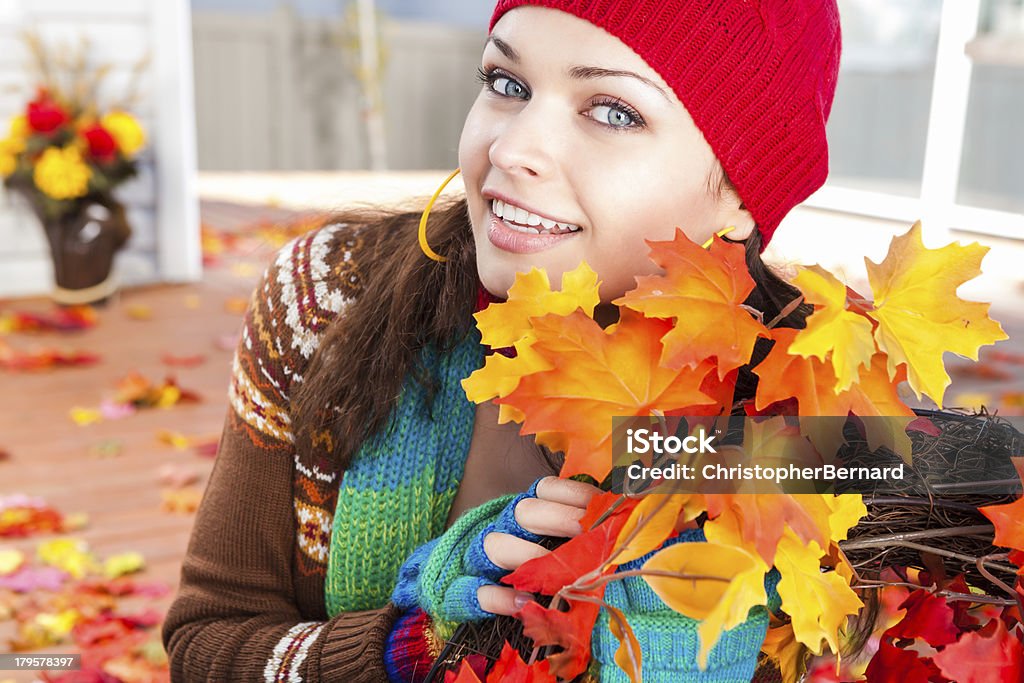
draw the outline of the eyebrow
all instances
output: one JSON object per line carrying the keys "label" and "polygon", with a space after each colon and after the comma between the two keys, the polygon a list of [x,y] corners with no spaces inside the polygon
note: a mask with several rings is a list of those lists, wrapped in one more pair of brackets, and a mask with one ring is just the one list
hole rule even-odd
{"label": "eyebrow", "polygon": [[[569,69],[568,73],[571,78],[582,80],[587,80],[608,77],[627,77],[635,79],[658,91],[667,100],[671,101],[663,89],[653,81],[632,71],[613,69],[591,66],[574,66]],[[519,64],[521,60],[519,53],[510,45],[500,38],[492,34],[488,36],[487,42],[492,44],[507,58],[514,63]]]}

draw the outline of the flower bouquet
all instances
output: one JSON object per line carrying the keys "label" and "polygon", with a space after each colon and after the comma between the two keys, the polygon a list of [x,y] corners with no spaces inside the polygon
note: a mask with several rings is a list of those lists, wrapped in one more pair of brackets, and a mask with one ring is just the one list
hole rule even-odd
{"label": "flower bouquet", "polygon": [[[514,421],[546,447],[565,455],[561,476],[585,476],[611,490],[594,498],[581,522],[583,533],[504,577],[504,582],[538,597],[517,614],[526,641],[493,649],[491,662],[482,667],[473,645],[449,644],[430,680],[446,665],[445,682],[590,680],[595,659],[635,683],[642,679],[642,663],[654,654],[642,644],[670,642],[635,629],[616,583],[643,580],[664,605],[695,622],[694,664],[677,661],[673,680],[693,680],[724,661],[718,644],[756,616],[768,623],[755,680],[1010,682],[1024,677],[1024,538],[1020,523],[1024,463],[1010,447],[988,449],[1002,460],[1002,489],[953,505],[974,514],[975,524],[952,527],[936,514],[935,492],[907,486],[887,496],[922,511],[924,523],[908,529],[906,517],[878,519],[886,499],[870,487],[796,489],[768,482],[680,487],[657,475],[636,493],[614,476],[633,460],[653,470],[667,461],[621,455],[624,426],[646,425],[664,435],[721,436],[717,457],[735,461],[770,454],[764,462],[825,466],[860,441],[872,461],[923,473],[943,442],[941,413],[916,414],[899,396],[901,382],[940,405],[950,380],[941,357],[948,351],[977,360],[978,347],[1007,338],[984,304],[959,300],[956,287],[978,274],[985,248],[975,245],[925,249],[919,224],[894,240],[883,263],[866,262],[874,300],[859,296],[819,265],[801,269],[793,281],[802,294],[771,320],[745,303],[753,289],[741,246],[717,239],[706,250],[678,231],[673,241],[649,243],[661,274],[638,278],[637,287],[616,301],[619,321],[604,329],[593,318],[600,283],[586,264],[563,276],[561,291],[553,291],[543,270],[518,276],[507,300],[475,314],[484,345],[515,349],[515,354],[495,354],[463,384],[470,400],[498,402],[501,422]],[[979,542],[976,571],[966,572],[949,543],[961,536]],[[801,302],[814,308],[800,329],[778,326]],[[844,549],[861,524],[881,530],[870,542]],[[880,562],[887,549],[916,547],[897,564]],[[739,401],[745,373],[758,381]],[[699,529],[705,542],[675,542]],[[668,456],[671,466],[686,465],[688,455]],[[853,648],[858,622],[868,628]],[[980,432],[992,432],[982,415]]]}
{"label": "flower bouquet", "polygon": [[[0,140],[0,174],[7,188],[25,197],[44,229],[53,261],[56,284],[55,301],[64,304],[81,304],[103,300],[115,289],[110,274],[114,253],[125,244],[131,233],[123,205],[114,197],[114,189],[137,173],[137,156],[145,144],[145,133],[136,119],[121,104],[103,109],[97,102],[96,93],[109,67],[88,68],[85,56],[87,44],[83,43],[75,60],[52,59],[37,38],[29,36],[27,41],[35,58],[38,84],[34,97],[10,120],[7,135]],[[142,70],[137,64],[136,75]]]}

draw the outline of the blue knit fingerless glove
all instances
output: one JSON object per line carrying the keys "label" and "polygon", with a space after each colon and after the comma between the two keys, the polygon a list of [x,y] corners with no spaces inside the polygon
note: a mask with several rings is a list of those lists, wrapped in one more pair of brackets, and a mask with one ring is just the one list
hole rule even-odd
{"label": "blue knit fingerless glove", "polygon": [[536,543],[540,537],[522,528],[514,518],[515,505],[526,497],[536,497],[536,481],[527,493],[501,497],[465,512],[443,535],[417,548],[400,569],[397,583],[390,600],[403,611],[418,606],[432,617],[442,636],[459,623],[494,617],[480,607],[477,592],[481,586],[494,584],[508,572],[494,564],[485,554],[483,544],[484,538],[491,532],[507,533]]}
{"label": "blue knit fingerless glove", "polygon": [[[759,653],[767,631],[770,610],[778,611],[782,603],[776,589],[780,576],[773,568],[764,578],[769,607],[753,607],[745,622],[723,633],[709,655],[707,670],[701,671],[696,663],[699,646],[697,634],[698,622],[669,608],[641,577],[631,577],[607,584],[604,600],[622,610],[639,642],[643,654],[642,671],[644,683],[749,683],[753,677]],[[628,683],[629,678],[613,660],[620,643],[610,631],[608,611],[602,609],[592,635],[593,658],[600,663],[600,683]],[[702,542],[706,540],[702,529],[686,530],[664,545],[668,546],[680,542]],[[640,568],[654,553],[620,566],[620,571]]]}

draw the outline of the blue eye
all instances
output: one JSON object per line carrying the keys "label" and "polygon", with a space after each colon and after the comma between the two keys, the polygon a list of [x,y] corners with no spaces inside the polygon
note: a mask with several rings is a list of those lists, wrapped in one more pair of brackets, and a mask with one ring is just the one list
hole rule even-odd
{"label": "blue eye", "polygon": [[523,85],[509,76],[495,70],[486,70],[478,69],[478,79],[482,84],[493,92],[501,96],[523,99],[528,97],[529,93]]}
{"label": "blue eye", "polygon": [[615,129],[624,130],[642,128],[645,124],[639,113],[618,99],[596,102],[592,110],[594,119],[603,124]]}
{"label": "blue eye", "polygon": [[527,93],[524,87],[516,81],[506,77],[498,77],[494,79],[491,88],[497,92],[506,96],[520,98],[525,97]]}

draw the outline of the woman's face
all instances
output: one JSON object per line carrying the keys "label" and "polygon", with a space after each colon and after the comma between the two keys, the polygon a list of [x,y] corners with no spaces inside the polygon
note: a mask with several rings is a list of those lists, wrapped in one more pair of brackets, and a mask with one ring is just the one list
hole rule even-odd
{"label": "woman's face", "polygon": [[[677,226],[699,244],[740,217],[739,201],[732,197],[721,198],[708,181],[717,162],[710,147],[679,100],[662,78],[625,44],[598,27],[569,14],[547,8],[522,7],[506,13],[495,26],[483,53],[482,68],[487,80],[466,120],[459,151],[482,283],[493,294],[504,298],[517,273],[543,266],[557,288],[563,274],[585,260],[602,279],[601,298],[607,303],[635,286],[635,276],[658,272],[644,240],[670,240]],[[743,240],[753,227],[752,221],[729,235]]]}

